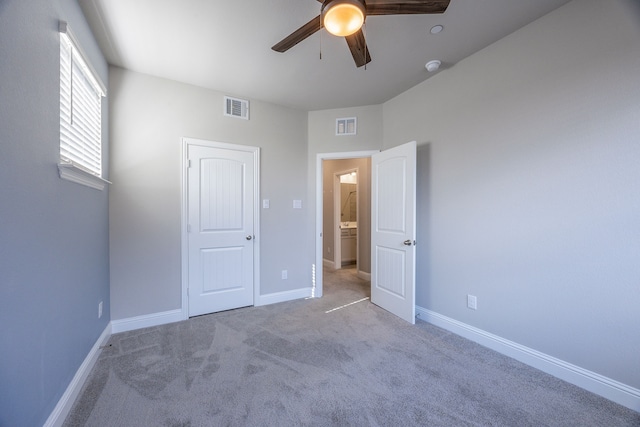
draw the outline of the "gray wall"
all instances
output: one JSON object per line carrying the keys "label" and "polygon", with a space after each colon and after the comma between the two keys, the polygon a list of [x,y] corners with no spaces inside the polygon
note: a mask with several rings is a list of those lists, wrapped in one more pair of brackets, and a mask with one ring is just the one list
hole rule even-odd
{"label": "gray wall", "polygon": [[334,221],[334,174],[351,169],[358,168],[358,191],[357,195],[358,207],[357,215],[358,229],[358,270],[363,272],[370,273],[371,259],[371,254],[370,250],[371,244],[371,162],[370,158],[361,158],[357,159],[347,159],[325,160],[323,164],[323,258],[333,261],[335,248],[334,231],[337,226]]}
{"label": "gray wall", "polygon": [[[367,106],[314,111],[308,112],[308,134],[309,156],[315,173],[316,154],[321,153],[354,152],[368,150],[379,150],[382,146],[382,105]],[[335,135],[336,125],[336,118],[357,117],[357,135]],[[313,180],[315,186],[315,174]]]}
{"label": "gray wall", "polygon": [[[223,95],[230,95],[115,68],[110,69],[111,82],[112,187],[110,205],[111,279],[112,318],[121,319],[181,308],[181,240],[180,236],[181,212],[181,137],[189,137],[222,142],[261,147],[261,199],[270,199],[270,209],[261,209],[261,295],[311,286],[312,243],[308,241],[305,229],[309,212],[306,190],[307,131],[306,113],[250,99],[250,121],[226,117],[222,115]],[[293,210],[292,205],[294,198],[303,200],[303,210]],[[281,280],[282,269],[288,269],[288,280]]]}
{"label": "gray wall", "polygon": [[[627,384],[639,389],[640,321],[640,43],[640,15],[632,1],[576,0],[384,104],[384,147],[389,147],[413,138],[422,143],[419,153],[419,236],[418,255],[418,305]],[[466,294],[478,296],[478,311],[466,309]]]}
{"label": "gray wall", "polygon": [[[59,43],[58,22],[62,19],[69,23],[103,81],[107,84],[107,66],[75,1],[3,0],[0,6],[0,326],[0,426],[41,426],[47,419],[90,350],[109,322],[108,190],[99,191],[58,178],[57,164],[59,160]],[[106,99],[103,104],[103,152],[108,153],[108,120]],[[98,304],[104,301],[104,316],[98,321]]]}

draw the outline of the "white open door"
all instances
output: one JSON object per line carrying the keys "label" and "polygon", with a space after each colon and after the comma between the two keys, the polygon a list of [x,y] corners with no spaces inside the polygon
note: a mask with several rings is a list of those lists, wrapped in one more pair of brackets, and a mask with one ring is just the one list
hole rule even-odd
{"label": "white open door", "polygon": [[254,223],[255,161],[256,152],[198,145],[187,144],[188,164],[187,182],[188,200],[188,316],[193,316],[247,306],[254,305]]}
{"label": "white open door", "polygon": [[372,252],[371,263],[371,299],[373,303],[415,325],[415,260],[416,152],[417,145],[415,141],[372,155],[372,225],[371,248]]}

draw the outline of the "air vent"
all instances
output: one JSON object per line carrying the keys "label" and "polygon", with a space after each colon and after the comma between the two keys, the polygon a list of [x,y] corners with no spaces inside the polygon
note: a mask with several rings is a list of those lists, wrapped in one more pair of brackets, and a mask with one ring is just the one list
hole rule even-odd
{"label": "air vent", "polygon": [[224,115],[232,117],[241,118],[247,120],[249,119],[249,101],[230,97],[224,96]]}
{"label": "air vent", "polygon": [[356,117],[352,117],[348,118],[342,118],[336,119],[336,135],[356,135],[356,131],[357,123]]}

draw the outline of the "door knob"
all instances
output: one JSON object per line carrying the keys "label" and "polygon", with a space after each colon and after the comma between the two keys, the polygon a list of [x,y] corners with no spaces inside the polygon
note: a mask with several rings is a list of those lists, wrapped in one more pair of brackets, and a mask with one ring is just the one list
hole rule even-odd
{"label": "door knob", "polygon": [[410,240],[406,240],[402,243],[407,246],[411,246],[412,245],[412,241]]}
{"label": "door knob", "polygon": [[246,236],[246,240],[248,240],[248,241],[252,239],[252,237],[253,236],[250,235]]}

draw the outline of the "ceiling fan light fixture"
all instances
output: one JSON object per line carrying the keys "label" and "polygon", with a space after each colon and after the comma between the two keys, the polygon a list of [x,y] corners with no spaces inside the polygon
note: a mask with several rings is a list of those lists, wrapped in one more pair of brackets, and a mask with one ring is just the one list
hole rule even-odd
{"label": "ceiling fan light fixture", "polygon": [[338,36],[344,37],[356,33],[363,25],[365,18],[365,7],[363,1],[353,0],[328,0],[323,3],[321,16],[323,24],[329,33]]}

